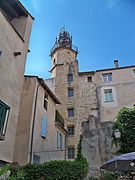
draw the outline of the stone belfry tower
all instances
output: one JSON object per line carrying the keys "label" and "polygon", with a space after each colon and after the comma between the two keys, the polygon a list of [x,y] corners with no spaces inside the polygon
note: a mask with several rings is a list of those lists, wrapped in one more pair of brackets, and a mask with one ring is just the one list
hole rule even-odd
{"label": "stone belfry tower", "polygon": [[72,36],[64,29],[62,29],[59,34],[53,47],[50,54],[51,55],[52,63],[52,70],[51,68],[52,77],[55,83],[54,90],[57,97],[58,97],[62,104],[57,106],[58,110],[65,120],[66,128],[68,131],[68,136],[66,141],[67,145],[67,158],[72,159],[76,158],[76,150],[77,146],[80,136],[80,131],[77,126],[78,126],[78,118],[79,98],[79,85],[78,66],[78,62],[76,58],[77,58],[78,50],[72,43]]}

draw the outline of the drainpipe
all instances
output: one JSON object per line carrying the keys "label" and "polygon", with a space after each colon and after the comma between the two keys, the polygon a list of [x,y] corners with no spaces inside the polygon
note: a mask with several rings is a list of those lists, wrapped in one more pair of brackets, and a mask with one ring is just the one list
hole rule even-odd
{"label": "drainpipe", "polygon": [[38,94],[38,90],[39,86],[43,83],[39,83],[36,89],[36,94],[34,107],[34,111],[33,120],[32,127],[31,138],[30,151],[30,158],[29,163],[32,164],[32,158],[33,146],[34,132],[35,121],[36,117],[35,119],[36,115],[37,101]]}

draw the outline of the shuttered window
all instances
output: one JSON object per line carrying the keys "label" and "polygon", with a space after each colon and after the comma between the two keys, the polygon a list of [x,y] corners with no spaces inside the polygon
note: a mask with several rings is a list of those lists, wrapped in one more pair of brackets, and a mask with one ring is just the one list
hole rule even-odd
{"label": "shuttered window", "polygon": [[0,100],[0,135],[5,135],[6,127],[7,122],[9,113],[10,107],[5,104],[5,103]]}
{"label": "shuttered window", "polygon": [[44,115],[41,120],[41,137],[46,138],[47,132],[47,119]]}
{"label": "shuttered window", "polygon": [[60,132],[58,130],[57,135],[57,148],[60,149]]}
{"label": "shuttered window", "polygon": [[66,136],[62,135],[62,132],[61,134],[59,130],[57,133],[57,148],[61,150],[64,150],[65,146],[65,137]]}

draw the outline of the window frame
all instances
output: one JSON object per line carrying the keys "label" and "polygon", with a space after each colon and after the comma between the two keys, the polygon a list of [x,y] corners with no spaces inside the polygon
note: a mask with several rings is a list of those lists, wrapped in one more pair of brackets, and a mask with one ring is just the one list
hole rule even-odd
{"label": "window frame", "polygon": [[92,76],[87,76],[87,82],[92,82],[93,81]]}
{"label": "window frame", "polygon": [[[102,82],[104,83],[108,83],[112,82],[112,73],[111,72],[109,73],[103,73],[102,76]],[[111,76],[111,80],[110,78]]]}
{"label": "window frame", "polygon": [[112,89],[104,89],[104,102],[108,103],[109,102],[114,102],[113,91]]}
{"label": "window frame", "polygon": [[70,136],[74,136],[75,132],[75,127],[76,126],[72,125],[67,127],[68,135]]}
{"label": "window frame", "polygon": [[65,146],[65,139],[64,134],[61,133],[59,129],[57,132],[57,149],[62,150],[64,150]]}
{"label": "window frame", "polygon": [[[74,117],[74,108],[68,108],[67,112],[68,114],[68,118],[70,118]],[[71,114],[71,112],[72,112],[72,113]]]}
{"label": "window frame", "polygon": [[68,83],[74,82],[73,81],[74,77],[73,79],[73,73],[69,73],[67,76]]}
{"label": "window frame", "polygon": [[68,88],[68,97],[74,97],[74,88]]}
{"label": "window frame", "polygon": [[[6,133],[7,125],[9,117],[10,107],[2,101],[0,99],[0,104],[1,112],[2,114],[2,108],[3,110],[4,115],[3,113],[3,119],[0,119],[0,121],[3,121],[2,124],[2,126],[0,128],[0,140],[4,140],[5,135]],[[0,123],[1,126],[1,122]]]}
{"label": "window frame", "polygon": [[45,91],[44,100],[44,108],[47,112],[48,106],[48,95]]}
{"label": "window frame", "polygon": [[41,162],[41,157],[38,155],[34,153],[33,156],[33,164],[40,164]]}
{"label": "window frame", "polygon": [[[68,159],[74,159],[75,157],[75,148],[73,147],[68,147]],[[71,152],[70,153],[70,151],[71,151]]]}

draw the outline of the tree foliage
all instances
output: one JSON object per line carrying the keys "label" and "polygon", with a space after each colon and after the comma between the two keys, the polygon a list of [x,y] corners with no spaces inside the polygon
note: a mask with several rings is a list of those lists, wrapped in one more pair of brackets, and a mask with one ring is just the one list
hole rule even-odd
{"label": "tree foliage", "polygon": [[117,119],[115,123],[114,122],[113,130],[117,129],[121,132],[121,136],[119,140],[116,139],[113,132],[113,140],[116,145],[118,144],[120,148],[118,151],[120,153],[127,153],[135,151],[135,108],[123,108],[118,112],[117,117]]}

